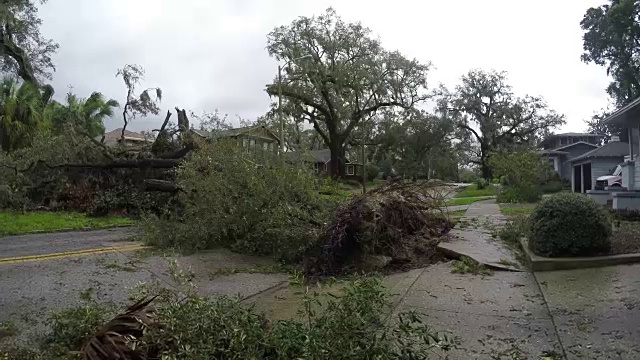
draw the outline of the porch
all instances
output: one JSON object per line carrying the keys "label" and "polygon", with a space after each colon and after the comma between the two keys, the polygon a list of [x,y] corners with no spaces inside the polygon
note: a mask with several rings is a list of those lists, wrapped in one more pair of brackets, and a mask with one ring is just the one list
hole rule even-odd
{"label": "porch", "polygon": [[[605,119],[604,123],[608,125],[616,125],[625,129],[628,133],[629,141],[627,145],[628,151],[621,164],[622,168],[622,183],[620,189],[605,189],[613,209],[621,209],[640,210],[640,159],[638,156],[638,144],[640,144],[640,97],[629,104],[621,108]],[[589,191],[588,195],[596,201],[602,201],[605,195],[601,192]]]}

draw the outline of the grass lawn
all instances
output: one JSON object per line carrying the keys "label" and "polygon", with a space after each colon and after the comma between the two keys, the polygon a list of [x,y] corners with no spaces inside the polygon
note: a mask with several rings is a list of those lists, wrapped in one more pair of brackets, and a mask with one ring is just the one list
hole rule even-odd
{"label": "grass lawn", "polygon": [[446,205],[449,206],[468,205],[480,201],[491,199],[491,197],[484,197],[474,198],[471,197],[467,198],[459,198],[451,199],[446,201]]}
{"label": "grass lawn", "polygon": [[493,196],[497,194],[497,189],[494,185],[489,185],[483,189],[477,189],[476,185],[472,184],[457,194],[455,198],[465,198],[474,197]]}
{"label": "grass lawn", "polygon": [[[357,185],[351,184],[342,183],[338,186],[342,189],[354,193],[361,194],[362,192],[362,185],[360,184]],[[372,180],[374,181],[369,181],[366,183],[366,187],[367,191],[369,191],[381,186],[382,185],[387,181],[384,180]]]}
{"label": "grass lawn", "polygon": [[506,216],[528,215],[532,212],[537,204],[535,202],[530,204],[500,204],[501,213]]}
{"label": "grass lawn", "polygon": [[42,231],[45,232],[66,229],[83,229],[87,228],[94,229],[134,224],[132,219],[114,216],[104,217],[90,217],[84,214],[69,212],[32,212],[26,214],[4,211],[0,212],[0,236],[13,235]]}

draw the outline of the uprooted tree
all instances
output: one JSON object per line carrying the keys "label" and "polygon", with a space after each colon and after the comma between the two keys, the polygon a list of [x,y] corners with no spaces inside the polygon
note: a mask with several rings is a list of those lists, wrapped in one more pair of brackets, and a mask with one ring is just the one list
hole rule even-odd
{"label": "uprooted tree", "polygon": [[472,162],[480,166],[484,178],[488,179],[492,178],[492,169],[489,163],[489,158],[491,153],[514,145],[523,144],[535,145],[536,141],[550,130],[565,123],[564,116],[549,108],[544,99],[527,95],[523,97],[519,97],[513,94],[511,87],[507,83],[507,76],[505,72],[473,70],[462,77],[462,84],[456,87],[455,92],[451,93],[444,89],[440,104],[441,109],[455,119],[457,126],[473,141],[473,150]]}
{"label": "uprooted tree", "polygon": [[311,17],[300,17],[289,25],[278,27],[269,34],[267,48],[270,55],[285,63],[281,82],[276,79],[274,83],[267,86],[267,92],[273,96],[282,96],[291,115],[299,121],[309,121],[331,151],[331,175],[336,176],[343,174],[345,154],[344,146],[352,131],[363,118],[380,109],[388,107],[398,107],[409,108],[426,98],[426,75],[430,65],[406,58],[399,53],[384,49],[379,40],[373,37],[370,30],[359,23],[345,23],[330,7],[323,15]]}

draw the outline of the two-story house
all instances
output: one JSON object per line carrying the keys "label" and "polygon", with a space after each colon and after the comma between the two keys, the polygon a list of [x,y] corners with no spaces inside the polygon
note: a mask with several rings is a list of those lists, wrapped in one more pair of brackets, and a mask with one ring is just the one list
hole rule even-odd
{"label": "two-story house", "polygon": [[238,145],[254,155],[258,157],[264,154],[272,153],[276,155],[279,151],[279,146],[280,142],[279,137],[274,134],[271,130],[266,127],[261,125],[217,131],[215,132],[210,132],[202,130],[192,130],[193,134],[202,139],[235,139]]}
{"label": "two-story house", "polygon": [[541,145],[543,149],[541,153],[546,156],[554,170],[558,173],[561,178],[571,182],[572,178],[572,167],[571,160],[591,151],[599,147],[602,136],[600,135],[584,133],[562,133],[549,136],[542,141]]}

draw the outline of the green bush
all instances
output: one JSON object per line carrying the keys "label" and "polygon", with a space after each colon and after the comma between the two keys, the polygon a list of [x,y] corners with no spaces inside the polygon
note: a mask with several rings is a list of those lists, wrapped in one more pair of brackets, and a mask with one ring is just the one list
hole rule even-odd
{"label": "green bush", "polygon": [[369,163],[365,165],[366,173],[366,177],[367,181],[371,181],[377,178],[379,173],[380,173],[380,170],[376,165]]}
{"label": "green bush", "polygon": [[606,210],[589,198],[580,194],[568,193],[562,193],[546,198],[536,207],[530,216],[530,234],[529,245],[532,251],[541,256],[555,257],[568,256],[586,256],[607,253],[610,249],[610,242],[609,237],[612,231],[611,223]]}
{"label": "green bush", "polygon": [[481,190],[482,190],[488,187],[491,184],[485,179],[481,178],[474,180],[474,183],[476,187],[476,189]]}
{"label": "green bush", "polygon": [[88,338],[94,335],[101,325],[108,321],[109,313],[105,312],[106,307],[93,303],[84,306],[67,310],[60,313],[54,314],[50,320],[52,330],[48,339],[60,353],[64,353],[64,349],[79,349]]}
{"label": "green bush", "polygon": [[507,186],[502,188],[496,199],[498,203],[533,203],[539,201],[541,198],[542,193],[539,187],[535,185],[522,185],[520,186]]}
{"label": "green bush", "polygon": [[319,194],[319,180],[301,164],[284,164],[278,157],[256,159],[237,146],[235,142],[218,142],[195,151],[187,162],[178,169],[177,181],[181,190],[178,199],[182,207],[181,211],[170,211],[158,217],[152,216],[145,221],[148,242],[156,246],[178,248],[186,252],[223,246],[245,253],[272,255],[287,261],[295,261],[316,238],[316,233],[325,222],[331,209],[326,207]]}
{"label": "green bush", "polygon": [[561,181],[551,181],[541,185],[541,191],[546,194],[550,194],[557,193],[563,190],[565,187],[564,183]]}

